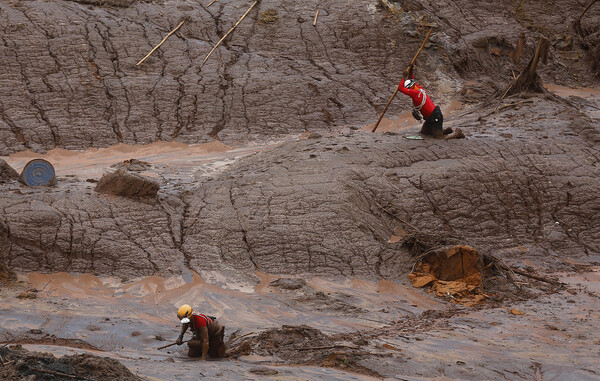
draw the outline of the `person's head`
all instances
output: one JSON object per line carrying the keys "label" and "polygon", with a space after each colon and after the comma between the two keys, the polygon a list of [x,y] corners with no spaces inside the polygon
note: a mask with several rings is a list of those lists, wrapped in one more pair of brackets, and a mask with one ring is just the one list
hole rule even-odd
{"label": "person's head", "polygon": [[192,314],[192,309],[190,305],[184,304],[178,309],[177,316],[180,321],[185,324],[190,322],[190,318]]}
{"label": "person's head", "polygon": [[404,82],[404,87],[408,89],[411,89],[415,87],[416,85],[416,83],[414,79],[406,79]]}

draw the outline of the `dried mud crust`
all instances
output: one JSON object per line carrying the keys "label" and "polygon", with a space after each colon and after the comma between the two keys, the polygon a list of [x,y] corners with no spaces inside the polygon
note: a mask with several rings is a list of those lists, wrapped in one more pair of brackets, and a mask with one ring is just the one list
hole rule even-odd
{"label": "dried mud crust", "polygon": [[103,381],[108,380],[132,381],[141,379],[130,372],[124,365],[113,359],[86,354],[67,355],[57,359],[50,353],[30,352],[24,349],[19,345],[0,348],[0,353],[3,363],[0,369],[0,379],[8,381],[18,381],[27,379],[44,380],[58,380],[79,379]]}
{"label": "dried mud crust", "polygon": [[161,194],[154,205],[121,198],[108,198],[76,184],[65,184],[54,189],[29,191],[5,184],[0,195],[0,257],[12,270],[90,272],[127,278],[156,274],[180,274],[182,265],[204,275],[216,270],[240,278],[257,270],[273,274],[302,274],[372,278],[404,279],[415,261],[401,244],[389,241],[397,227],[456,237],[479,251],[491,253],[510,264],[533,257],[539,267],[555,271],[569,269],[571,265],[561,259],[593,260],[590,256],[600,251],[600,221],[595,217],[599,206],[595,195],[599,185],[598,151],[585,145],[550,141],[540,143],[458,140],[450,143],[441,141],[409,142],[401,136],[382,136],[359,133],[294,143],[248,157],[194,189],[178,194]]}
{"label": "dried mud crust", "polygon": [[[0,6],[0,31],[3,37],[0,59],[6,91],[0,102],[0,155],[4,155],[29,148],[39,152],[58,146],[74,150],[120,143],[143,144],[159,140],[198,143],[218,139],[228,142],[269,139],[307,131],[328,131],[334,126],[361,125],[374,122],[430,25],[437,30],[418,63],[417,75],[437,102],[447,101],[469,81],[484,85],[472,87],[468,97],[480,100],[491,89],[501,88],[521,66],[511,59],[521,32],[527,36],[522,60],[528,59],[541,32],[553,42],[550,64],[542,69],[542,77],[580,85],[589,84],[595,74],[571,25],[582,9],[581,1],[539,2],[510,1],[476,2],[461,0],[395,2],[401,8],[380,6],[378,1],[320,3],[318,25],[313,26],[314,4],[298,1],[263,0],[199,70],[202,59],[243,13],[234,0],[222,0],[208,8],[203,3],[172,0],[157,3],[127,0],[52,1],[2,2]],[[174,35],[141,66],[135,66],[182,19],[187,20],[178,33]],[[388,114],[396,114],[409,105],[406,100],[393,103]],[[585,21],[599,19],[600,11],[596,5],[587,13]],[[276,12],[276,17],[264,18],[268,12]]]}

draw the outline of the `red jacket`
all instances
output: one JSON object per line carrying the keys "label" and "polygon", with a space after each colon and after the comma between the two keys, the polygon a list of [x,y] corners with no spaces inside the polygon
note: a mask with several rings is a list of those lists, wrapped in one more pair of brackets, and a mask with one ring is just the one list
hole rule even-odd
{"label": "red jacket", "polygon": [[194,311],[192,314],[190,327],[192,331],[196,331],[205,326],[209,327],[213,323],[212,319],[205,315]]}
{"label": "red jacket", "polygon": [[[434,104],[426,93],[424,89],[417,84],[411,89],[405,88],[404,85],[405,79],[403,78],[398,88],[402,93],[408,95],[413,99],[413,103],[415,107],[419,110],[425,119],[429,118],[436,106]],[[410,79],[414,79],[414,75],[411,75]]]}

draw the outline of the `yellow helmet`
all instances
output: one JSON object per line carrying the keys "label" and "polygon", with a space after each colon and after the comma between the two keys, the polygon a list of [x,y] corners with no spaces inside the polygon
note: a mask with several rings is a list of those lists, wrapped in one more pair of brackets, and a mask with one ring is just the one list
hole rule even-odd
{"label": "yellow helmet", "polygon": [[177,316],[180,320],[186,318],[190,318],[192,314],[192,309],[189,305],[185,304],[186,305],[183,305],[178,309]]}

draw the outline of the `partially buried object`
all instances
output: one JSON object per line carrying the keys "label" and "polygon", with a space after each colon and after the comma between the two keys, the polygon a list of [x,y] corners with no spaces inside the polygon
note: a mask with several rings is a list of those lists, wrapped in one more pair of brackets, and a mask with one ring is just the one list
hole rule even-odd
{"label": "partially buried object", "polygon": [[30,186],[48,186],[55,185],[56,183],[55,171],[51,163],[42,159],[33,159],[26,164],[19,177],[19,181],[24,184]]}

